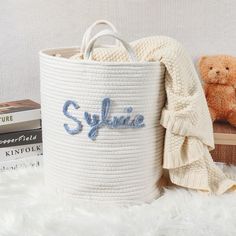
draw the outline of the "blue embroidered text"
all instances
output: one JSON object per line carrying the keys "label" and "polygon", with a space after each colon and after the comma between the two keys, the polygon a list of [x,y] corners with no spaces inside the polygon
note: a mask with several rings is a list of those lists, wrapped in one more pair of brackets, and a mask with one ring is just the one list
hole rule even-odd
{"label": "blue embroidered text", "polygon": [[[131,119],[131,117],[130,113],[132,113],[133,109],[134,108],[130,107],[126,108],[126,112],[127,114],[125,117],[124,115],[120,116],[109,117],[110,113],[111,102],[110,98],[105,98],[102,102],[101,113],[100,115],[96,114],[91,114],[87,112],[84,112],[84,118],[86,122],[91,128],[88,134],[88,136],[91,140],[95,140],[98,135],[98,132],[100,128],[105,126],[112,129],[120,129],[135,128],[135,129],[144,127],[145,126],[144,121],[144,116],[140,114],[136,115],[135,117]],[[70,105],[73,105],[75,109],[78,109],[79,107],[77,103],[73,101],[69,100],[64,105],[63,111],[65,116],[71,119],[77,123],[77,128],[73,129],[68,128],[68,124],[64,124],[65,130],[70,134],[75,134],[79,133],[82,129],[82,125],[80,121],[75,117],[74,117],[68,113],[68,109]]]}
{"label": "blue embroidered text", "polygon": [[68,111],[70,105],[74,105],[72,106],[76,109],[80,108],[79,107],[79,106],[75,101],[69,100],[67,101],[66,101],[63,107],[63,112],[66,117],[73,120],[77,125],[78,126],[74,128],[70,128],[68,124],[64,124],[64,127],[67,132],[72,135],[74,135],[80,133],[82,130],[82,125],[80,121],[75,117],[71,115]]}

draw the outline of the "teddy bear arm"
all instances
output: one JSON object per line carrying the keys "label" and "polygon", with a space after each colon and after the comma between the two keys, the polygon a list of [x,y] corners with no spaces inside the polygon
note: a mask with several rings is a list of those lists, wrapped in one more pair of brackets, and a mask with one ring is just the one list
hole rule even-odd
{"label": "teddy bear arm", "polygon": [[208,106],[211,117],[213,123],[217,118],[217,113],[213,108],[209,107]]}
{"label": "teddy bear arm", "polygon": [[206,83],[204,86],[204,92],[207,99],[209,92],[209,87]]}
{"label": "teddy bear arm", "polygon": [[230,124],[236,127],[236,107],[234,107],[230,112],[228,115],[227,119]]}

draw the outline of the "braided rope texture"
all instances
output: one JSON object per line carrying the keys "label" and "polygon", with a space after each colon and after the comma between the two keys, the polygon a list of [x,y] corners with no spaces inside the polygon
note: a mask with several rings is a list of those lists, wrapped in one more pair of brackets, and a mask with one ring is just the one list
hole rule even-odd
{"label": "braided rope texture", "polygon": [[[120,205],[132,205],[151,201],[161,195],[157,184],[162,174],[163,145],[165,130],[160,124],[161,112],[166,100],[164,85],[164,67],[158,62],[128,63],[109,63],[83,62],[50,56],[43,54],[41,58],[41,94],[43,135],[45,166],[45,179],[48,186],[52,189],[84,201],[91,200],[95,202],[112,203]],[[125,107],[132,107],[132,114],[143,114],[145,126],[138,129],[110,129],[106,127],[99,128],[99,134],[94,142],[88,138],[90,128],[83,119],[84,111],[100,115],[102,99],[109,97],[112,103],[110,109],[110,116],[123,116]],[[73,128],[74,122],[63,115],[62,111],[64,102],[69,99],[77,101],[79,109],[69,109],[70,113],[81,120],[83,124],[83,131],[76,135],[71,135],[65,132],[63,125],[66,123]],[[55,52],[67,55],[64,50]]]}

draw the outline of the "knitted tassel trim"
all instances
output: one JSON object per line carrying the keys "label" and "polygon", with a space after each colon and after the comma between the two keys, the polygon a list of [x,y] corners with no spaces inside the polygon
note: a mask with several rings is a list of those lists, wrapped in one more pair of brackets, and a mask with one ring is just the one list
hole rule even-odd
{"label": "knitted tassel trim", "polygon": [[[211,189],[210,186],[211,186],[208,182],[206,178],[202,178],[201,171],[197,174],[197,169],[196,172],[192,172],[185,173],[183,172],[183,168],[181,167],[182,168],[173,169],[169,170],[169,174],[171,182],[179,186],[186,188],[197,190],[205,191],[219,195],[224,194],[222,193],[234,191],[236,190],[236,182],[226,177],[217,184],[217,188]],[[194,168],[190,164],[189,168]],[[180,178],[180,177],[180,172],[182,176],[182,178]],[[207,176],[211,178],[209,175]]]}
{"label": "knitted tassel trim", "polygon": [[[164,138],[168,139],[169,137],[167,136],[172,135],[171,139],[175,142],[180,144],[178,150],[172,145],[166,145],[164,149],[164,153],[163,168],[168,169],[173,169],[185,166],[190,164],[200,159],[204,154],[204,148],[202,142],[196,138],[180,136],[178,135],[169,134],[169,132],[167,129],[166,133],[166,137]],[[168,142],[165,143],[168,144]]]}
{"label": "knitted tassel trim", "polygon": [[[170,111],[165,108],[162,111],[162,113],[160,121],[161,125],[171,132],[173,134],[179,135],[182,136],[199,138],[195,136],[196,130],[195,132],[196,128],[195,126],[198,120],[198,115],[196,112],[192,111],[186,111],[178,112]],[[214,144],[214,140],[211,141],[207,140],[200,140],[203,142],[208,146],[209,150],[213,150],[215,148]]]}
{"label": "knitted tassel trim", "polygon": [[227,192],[236,190],[236,182],[230,179],[216,166],[212,160],[208,150],[206,146],[203,146],[203,153],[199,154],[199,160],[193,162],[188,165],[180,167],[173,169],[169,169],[169,175],[172,182],[173,183],[180,186],[193,189],[205,191],[219,195]]}

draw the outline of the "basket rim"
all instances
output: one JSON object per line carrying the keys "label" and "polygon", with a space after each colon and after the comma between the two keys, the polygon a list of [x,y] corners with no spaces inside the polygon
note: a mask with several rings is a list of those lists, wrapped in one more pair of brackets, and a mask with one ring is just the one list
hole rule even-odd
{"label": "basket rim", "polygon": [[123,62],[119,62],[111,61],[113,62],[107,61],[102,61],[84,60],[80,60],[72,59],[64,57],[57,57],[52,54],[59,54],[69,52],[74,54],[80,52],[80,47],[76,46],[73,47],[50,48],[44,49],[39,51],[39,54],[40,58],[45,58],[53,60],[60,62],[72,62],[76,64],[94,65],[98,65],[105,66],[103,65],[120,66],[163,66],[163,64],[159,61],[145,61],[131,62],[127,61]]}

